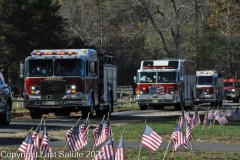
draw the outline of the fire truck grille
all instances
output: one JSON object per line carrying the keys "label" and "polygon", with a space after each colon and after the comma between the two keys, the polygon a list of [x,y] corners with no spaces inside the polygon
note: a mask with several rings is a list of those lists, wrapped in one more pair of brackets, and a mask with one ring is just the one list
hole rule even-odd
{"label": "fire truck grille", "polygon": [[196,91],[196,96],[198,99],[203,92],[203,89],[201,88],[197,88]]}
{"label": "fire truck grille", "polygon": [[42,97],[50,95],[56,96],[65,95],[66,93],[66,81],[47,81],[43,80],[45,81],[41,81],[41,85],[40,89],[41,91],[41,95]]}

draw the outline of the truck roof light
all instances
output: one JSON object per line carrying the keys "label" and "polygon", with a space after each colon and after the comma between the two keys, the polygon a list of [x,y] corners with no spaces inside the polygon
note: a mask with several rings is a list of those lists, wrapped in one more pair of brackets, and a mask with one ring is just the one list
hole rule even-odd
{"label": "truck roof light", "polygon": [[37,56],[46,55],[78,55],[78,52],[70,52],[72,51],[66,52],[59,52],[61,51],[55,52],[46,52],[34,51],[30,54],[33,55],[39,55]]}

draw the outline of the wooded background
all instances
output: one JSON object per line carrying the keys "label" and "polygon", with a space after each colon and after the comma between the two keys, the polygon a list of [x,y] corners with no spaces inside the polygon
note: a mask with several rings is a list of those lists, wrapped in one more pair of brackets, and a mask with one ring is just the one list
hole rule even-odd
{"label": "wooded background", "polygon": [[225,78],[240,78],[239,68],[240,64],[240,58],[239,54],[240,48],[240,0],[57,0],[0,0],[0,69],[3,73],[7,82],[11,84],[19,85],[19,61],[25,59],[35,49],[87,48],[88,47],[95,48],[99,51],[104,51],[113,52],[116,57],[116,63],[118,67],[118,85],[132,85],[133,78],[136,74],[142,60],[151,59],[173,58],[190,59],[197,62],[197,69],[199,70],[216,68],[223,71]]}

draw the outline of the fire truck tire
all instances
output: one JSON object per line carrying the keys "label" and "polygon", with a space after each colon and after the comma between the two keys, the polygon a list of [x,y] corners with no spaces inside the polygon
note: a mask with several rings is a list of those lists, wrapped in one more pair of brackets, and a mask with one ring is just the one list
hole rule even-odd
{"label": "fire truck tire", "polygon": [[110,94],[109,105],[110,107],[109,110],[111,114],[113,111],[113,94],[111,89]]}
{"label": "fire truck tire", "polygon": [[154,111],[155,110],[159,109],[159,106],[153,106]]}
{"label": "fire truck tire", "polygon": [[140,110],[147,110],[147,105],[140,105],[139,108],[140,106]]}
{"label": "fire truck tire", "polygon": [[92,94],[91,99],[90,106],[82,109],[81,112],[82,112],[82,116],[83,118],[87,118],[89,113],[89,117],[93,117],[94,110],[95,104],[94,94]]}
{"label": "fire truck tire", "polygon": [[217,102],[215,101],[216,102],[211,102],[211,107],[216,107],[217,106]]}
{"label": "fire truck tire", "polygon": [[32,119],[37,119],[42,118],[42,114],[43,114],[41,111],[37,110],[30,110],[30,115]]}
{"label": "fire truck tire", "polygon": [[223,104],[223,100],[219,100],[219,106],[222,106]]}
{"label": "fire truck tire", "polygon": [[159,110],[164,110],[164,105],[160,105],[159,108]]}
{"label": "fire truck tire", "polygon": [[101,110],[95,110],[96,116],[98,117],[102,117],[103,115],[103,111]]}

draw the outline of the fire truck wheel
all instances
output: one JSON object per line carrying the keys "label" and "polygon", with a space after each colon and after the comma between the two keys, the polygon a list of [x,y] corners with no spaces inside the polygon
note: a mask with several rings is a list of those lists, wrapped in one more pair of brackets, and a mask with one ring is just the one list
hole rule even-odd
{"label": "fire truck wheel", "polygon": [[153,106],[154,111],[155,110],[159,109],[159,106]]}
{"label": "fire truck wheel", "polygon": [[140,110],[146,110],[147,109],[147,105],[140,105]]}
{"label": "fire truck wheel", "polygon": [[30,110],[30,114],[32,119],[37,119],[42,118],[42,112],[38,110]]}
{"label": "fire truck wheel", "polygon": [[95,105],[95,101],[94,96],[92,93],[91,99],[90,106],[85,108],[81,110],[82,114],[83,119],[84,118],[88,118],[87,117],[89,113],[89,117],[93,117],[94,109]]}
{"label": "fire truck wheel", "polygon": [[211,107],[216,107],[217,106],[216,101],[215,102],[211,102]]}
{"label": "fire truck wheel", "polygon": [[159,110],[164,110],[164,106],[162,105],[160,105],[159,108]]}
{"label": "fire truck wheel", "polygon": [[220,100],[219,102],[219,106],[222,106],[223,104],[223,100]]}
{"label": "fire truck wheel", "polygon": [[96,116],[98,117],[102,117],[103,115],[103,111],[101,110],[95,110]]}

